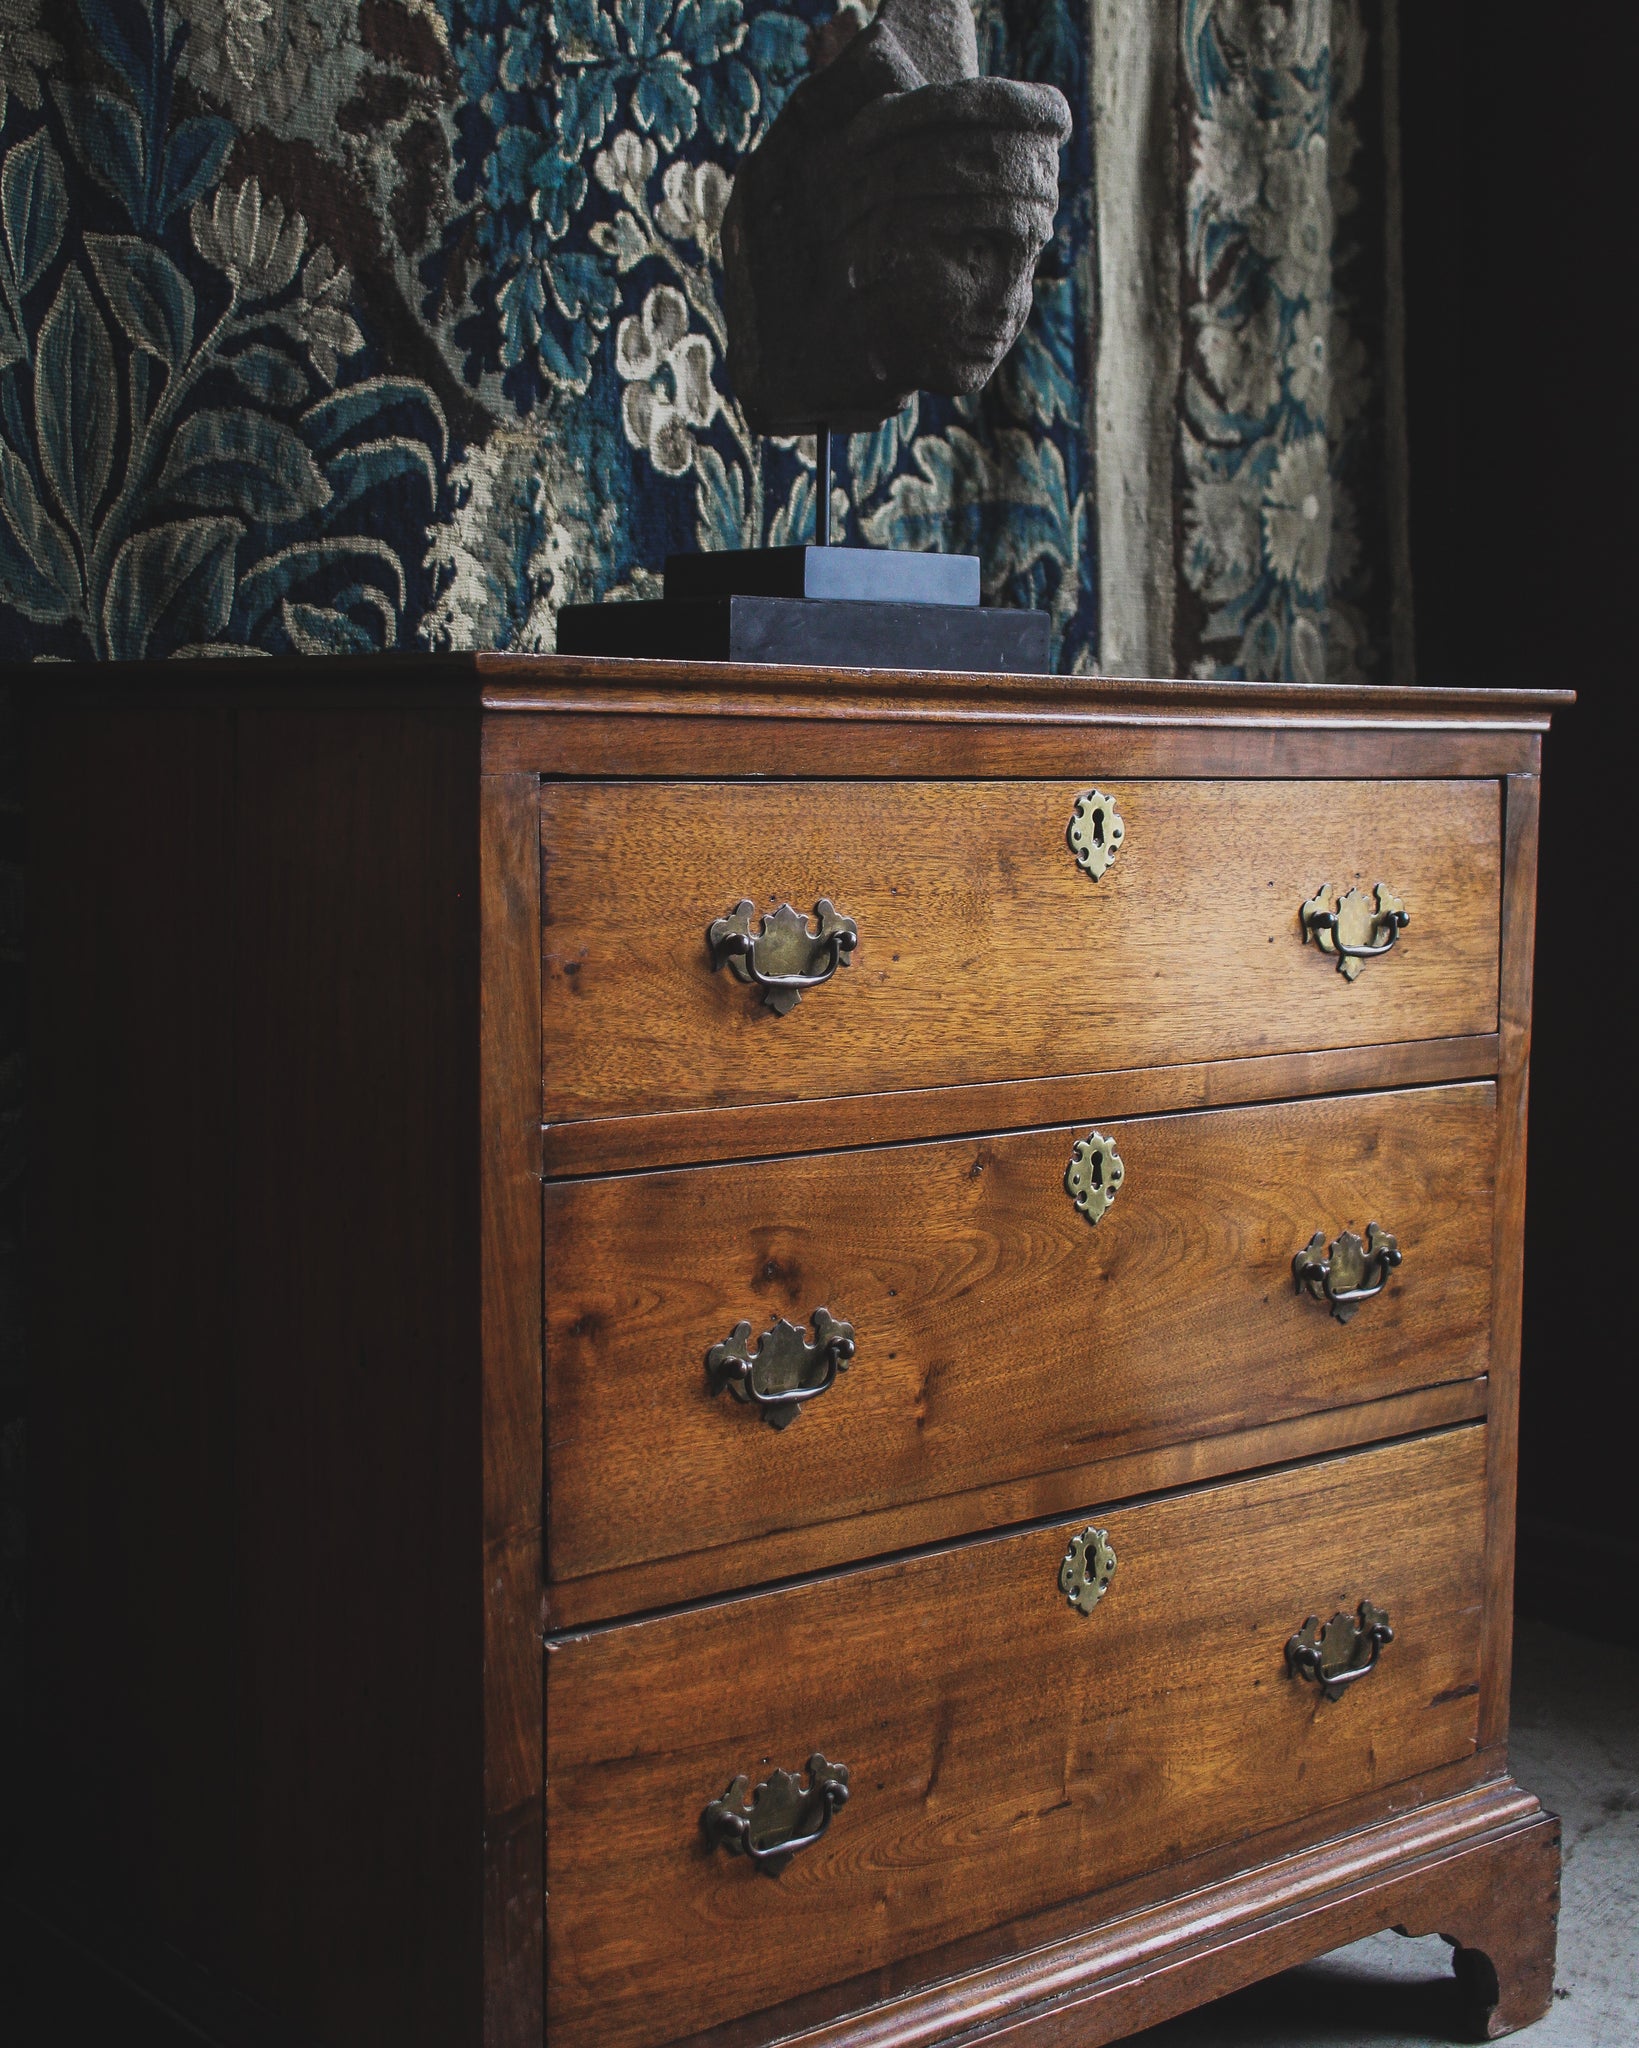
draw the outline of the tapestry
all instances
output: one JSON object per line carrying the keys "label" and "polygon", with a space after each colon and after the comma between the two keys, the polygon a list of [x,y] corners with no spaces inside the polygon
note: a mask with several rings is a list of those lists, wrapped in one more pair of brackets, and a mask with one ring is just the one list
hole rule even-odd
{"label": "tapestry", "polygon": [[[63,0],[0,0],[0,659],[57,660],[487,648],[550,651],[563,604],[654,595],[667,553],[805,541],[815,529],[813,442],[752,436],[726,377],[719,232],[734,170],[805,74],[868,21],[871,0]],[[988,602],[1046,608],[1061,671],[1409,681],[1396,281],[1394,0],[973,0],[984,69],[1059,85],[1075,114],[1055,235],[1038,269],[1032,322],[990,390],[974,403],[923,398],[842,449],[834,511],[849,541],[978,553]],[[15,712],[0,693],[0,1721],[14,1712],[27,1393],[21,1340],[22,842]]]}
{"label": "tapestry", "polygon": [[[0,580],[10,652],[64,657],[367,652],[406,646],[550,649],[562,603],[651,593],[668,552],[805,541],[814,532],[814,444],[753,437],[726,381],[719,231],[734,169],[810,66],[866,20],[863,8],[824,0],[394,0],[77,0],[73,39],[60,41],[35,0],[0,0],[6,86],[0,109]],[[1064,666],[1091,667],[1098,645],[1083,407],[1094,321],[1089,291],[1090,129],[1084,118],[1066,155],[1063,203],[1027,334],[979,402],[913,401],[897,419],[846,444],[837,491],[840,531],[872,545],[976,551],[991,601],[1047,608]],[[1088,41],[1080,0],[979,0],[977,23],[988,69],[1055,82],[1084,108]]]}

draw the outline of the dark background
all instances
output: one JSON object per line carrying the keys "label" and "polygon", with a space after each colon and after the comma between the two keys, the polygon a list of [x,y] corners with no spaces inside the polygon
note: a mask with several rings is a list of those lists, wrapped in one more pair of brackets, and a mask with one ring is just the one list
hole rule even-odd
{"label": "dark background", "polygon": [[1635,954],[1624,926],[1639,896],[1634,837],[1631,415],[1634,126],[1613,10],[1544,17],[1538,9],[1411,0],[1401,7],[1411,542],[1419,683],[1572,686],[1581,702],[1557,720],[1545,753],[1528,1198],[1520,1511],[1520,1608],[1584,1633],[1639,1641],[1639,1552],[1633,1503],[1639,1448],[1639,1371],[1633,1309],[1636,1164]]}

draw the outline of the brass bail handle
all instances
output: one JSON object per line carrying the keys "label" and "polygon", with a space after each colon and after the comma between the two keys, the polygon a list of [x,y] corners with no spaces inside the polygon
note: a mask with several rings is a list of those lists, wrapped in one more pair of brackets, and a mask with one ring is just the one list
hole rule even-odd
{"label": "brass bail handle", "polygon": [[728,1339],[712,1347],[706,1358],[706,1371],[712,1395],[730,1392],[737,1401],[756,1407],[767,1424],[781,1431],[798,1419],[804,1405],[825,1395],[855,1358],[857,1348],[854,1327],[821,1308],[813,1313],[814,1342],[810,1345],[801,1330],[782,1317],[760,1337],[754,1350],[750,1345],[754,1325],[742,1321]]}
{"label": "brass bail handle", "polygon": [[841,916],[829,898],[820,898],[815,907],[816,930],[810,930],[808,920],[788,902],[758,922],[755,903],[743,898],[731,914],[712,923],[707,936],[714,970],[729,969],[738,979],[761,990],[766,1006],[782,1017],[796,1008],[804,993],[830,981],[841,967],[850,966],[859,935],[855,921]]}
{"label": "brass bail handle", "polygon": [[1352,1232],[1343,1232],[1327,1251],[1325,1231],[1317,1231],[1307,1246],[1293,1258],[1295,1290],[1329,1306],[1334,1319],[1346,1325],[1363,1303],[1385,1292],[1391,1272],[1402,1264],[1403,1256],[1395,1236],[1371,1222],[1364,1242]]}
{"label": "brass bail handle", "polygon": [[1353,1616],[1339,1611],[1324,1627],[1313,1614],[1285,1645],[1288,1676],[1319,1685],[1323,1698],[1334,1701],[1342,1698],[1348,1688],[1368,1678],[1376,1668],[1381,1650],[1395,1640],[1387,1613],[1366,1599]]}
{"label": "brass bail handle", "polygon": [[828,1831],[835,1813],[849,1800],[849,1767],[830,1763],[818,1752],[807,1760],[808,1784],[805,1788],[797,1774],[777,1769],[752,1792],[750,1806],[745,1803],[751,1780],[744,1774],[736,1776],[723,1795],[706,1806],[700,1821],[709,1846],[746,1857],[767,1876],[777,1877],[797,1854],[818,1844]]}
{"label": "brass bail handle", "polygon": [[1385,884],[1378,883],[1370,899],[1355,887],[1336,897],[1330,885],[1302,904],[1300,914],[1304,943],[1314,943],[1322,953],[1336,957],[1339,973],[1352,982],[1357,978],[1364,962],[1382,957],[1394,949],[1400,935],[1410,923],[1410,914],[1401,900]]}

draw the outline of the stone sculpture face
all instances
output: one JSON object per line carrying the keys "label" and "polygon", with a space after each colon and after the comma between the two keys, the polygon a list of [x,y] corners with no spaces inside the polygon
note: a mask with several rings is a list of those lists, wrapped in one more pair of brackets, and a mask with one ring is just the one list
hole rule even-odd
{"label": "stone sculpture face", "polygon": [[865,430],[892,416],[918,389],[964,397],[983,389],[1022,330],[1030,314],[1034,268],[1052,234],[1058,200],[1058,154],[1071,129],[1068,104],[1054,87],[980,78],[969,0],[886,0],[875,21],[797,91],[738,175],[723,228],[731,378],[752,428],[771,433]]}

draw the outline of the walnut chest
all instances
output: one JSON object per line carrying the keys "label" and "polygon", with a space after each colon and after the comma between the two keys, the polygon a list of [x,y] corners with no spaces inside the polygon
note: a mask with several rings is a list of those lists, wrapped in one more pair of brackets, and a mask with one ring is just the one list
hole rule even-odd
{"label": "walnut chest", "polygon": [[224,2040],[440,2048],[1090,2047],[1380,1927],[1446,1934],[1477,2021],[1495,2035],[1538,2016],[1551,1994],[1558,1827],[1508,1776],[1507,1735],[1526,1091],[1540,742],[1556,695],[826,673],[549,659],[36,672],[31,740],[38,1270],[36,1831],[48,1907]]}

